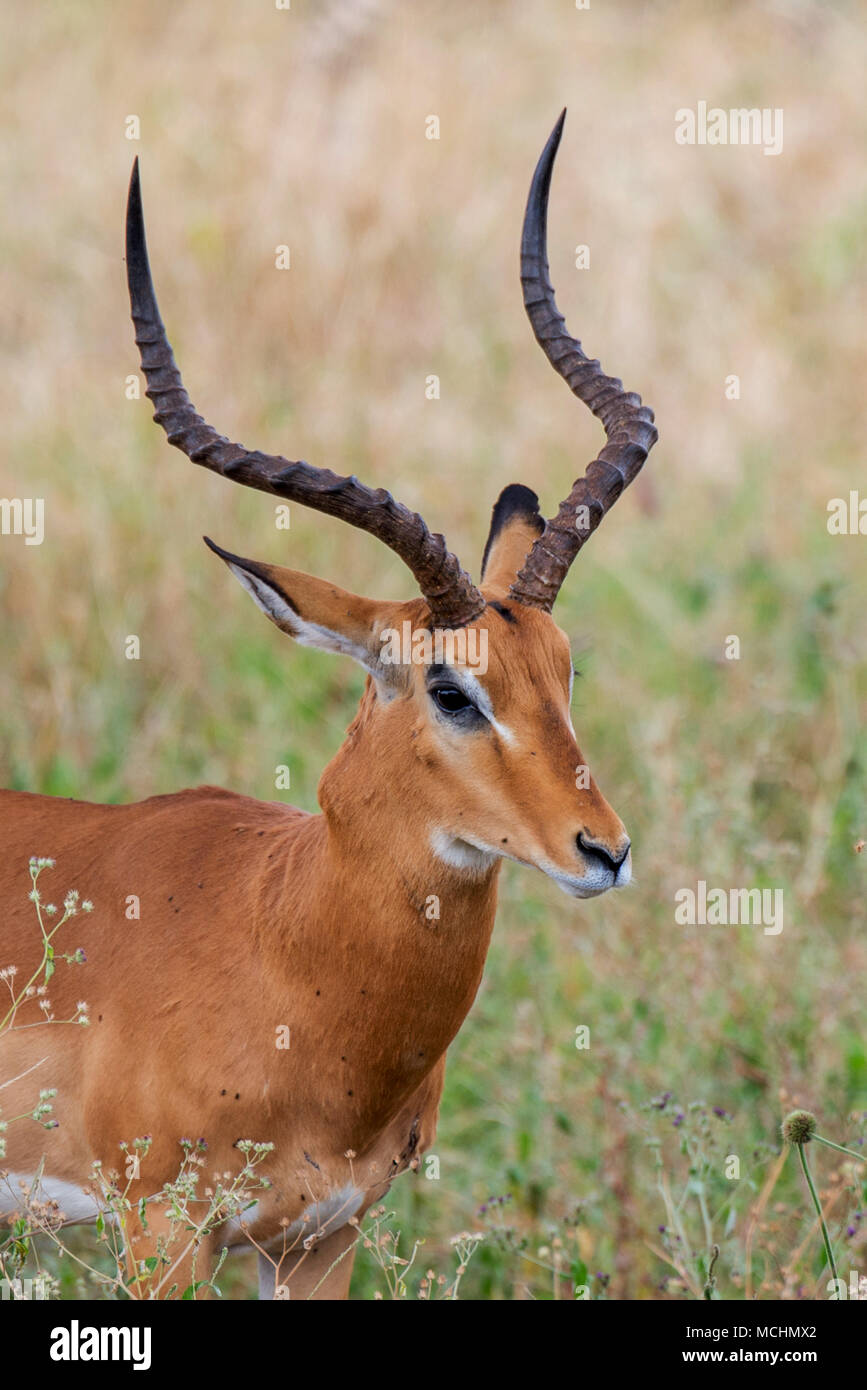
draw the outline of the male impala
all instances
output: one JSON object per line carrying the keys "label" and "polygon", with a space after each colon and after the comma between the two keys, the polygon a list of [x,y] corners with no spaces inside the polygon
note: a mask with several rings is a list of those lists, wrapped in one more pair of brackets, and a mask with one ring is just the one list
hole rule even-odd
{"label": "male impala", "polygon": [[[273,1185],[248,1215],[249,1233],[261,1249],[292,1248],[278,1275],[293,1297],[346,1297],[358,1218],[433,1141],[447,1050],[477,995],[494,920],[500,860],[538,867],[574,898],[591,897],[630,882],[630,839],[584,766],[570,718],[571,661],[568,641],[550,612],[574,556],[640,468],[657,437],[651,410],[585,355],[558,313],[547,269],[547,195],[565,112],[547,142],[533,178],[523,226],[521,271],[525,309],[549,362],[604,425],[608,443],[547,523],[526,486],[508,486],[496,502],[478,587],[422,520],[380,488],[228,442],[197,415],[182,384],[157,308],[147,257],[137,167],[133,169],[127,214],[127,267],[133,320],[155,418],[189,459],[237,482],[342,518],[384,540],[412,570],[422,597],[388,603],[362,598],[315,577],[212,547],[275,625],[297,641],[353,657],[368,674],[359,710],[319,785],[320,816],[208,786],[114,807],[4,791],[4,841],[0,888],[3,959],[32,970],[36,952],[27,868],[30,854],[46,854],[96,903],[75,936],[87,955],[86,989],[76,970],[59,969],[50,985],[56,1016],[66,1018],[83,990],[91,1012],[89,1028],[23,1030],[7,1039],[2,1075],[18,1076],[48,1051],[37,1084],[58,1087],[56,1131],[20,1124],[10,1129],[7,1168],[26,1177],[45,1155],[43,1188],[56,1191],[70,1221],[93,1215],[82,1187],[94,1159],[117,1163],[117,1143],[150,1133],[154,1142],[133,1197],[149,1196],[177,1174],[180,1136],[205,1137],[209,1169],[231,1170],[239,1137],[273,1142],[267,1170]],[[385,642],[406,623],[415,631],[473,633],[476,650],[487,643],[487,664],[384,660]],[[136,1260],[153,1254],[163,1219],[156,1205],[147,1230],[131,1238]],[[228,1223],[210,1239],[211,1252],[245,1237]],[[262,1297],[275,1294],[274,1263],[260,1257]],[[141,897],[141,921],[127,922],[123,906],[131,893]],[[279,1027],[290,1028],[290,1048],[274,1047]],[[18,1086],[28,1109],[33,1077]],[[21,1110],[7,1090],[7,1114]]]}

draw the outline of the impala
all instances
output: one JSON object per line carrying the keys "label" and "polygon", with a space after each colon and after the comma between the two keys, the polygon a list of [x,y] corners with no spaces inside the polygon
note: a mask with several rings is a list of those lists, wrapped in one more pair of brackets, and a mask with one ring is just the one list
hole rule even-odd
{"label": "impala", "polygon": [[[180,379],[158,310],[147,257],[137,163],[132,172],[127,212],[127,271],[135,335],[157,423],[189,459],[234,481],[340,518],[384,541],[413,572],[421,597],[391,602],[364,599],[316,577],[211,547],[276,626],[296,641],[355,659],[368,677],[346,740],[320,778],[318,815],[207,786],[124,805],[102,805],[3,791],[2,955],[24,971],[38,963],[26,864],[33,853],[50,854],[97,905],[76,934],[87,955],[88,1028],[15,1030],[5,1041],[4,1077],[13,1076],[27,1110],[38,1060],[39,1085],[57,1087],[55,1131],[20,1124],[10,1129],[7,1192],[43,1164],[43,1191],[55,1192],[69,1223],[94,1218],[86,1183],[94,1158],[110,1164],[120,1142],[154,1136],[132,1198],[149,1197],[177,1174],[180,1136],[204,1136],[209,1169],[231,1170],[239,1138],[272,1141],[265,1168],[271,1184],[241,1227],[228,1221],[208,1236],[203,1257],[252,1239],[260,1249],[260,1296],[345,1298],[359,1219],[433,1141],[447,1052],[478,991],[494,921],[499,867],[504,858],[540,869],[574,898],[590,898],[631,881],[630,843],[623,825],[587,772],[570,717],[572,667],[568,640],[550,614],[572,560],[644,462],[657,437],[652,413],[568,336],[549,279],[546,244],[548,191],[565,111],[545,146],[532,181],[523,226],[521,266],[524,305],[547,360],[603,424],[608,441],[550,520],[542,520],[536,495],[523,485],[508,486],[495,504],[478,586],[422,519],[381,489],[228,441],[197,415]],[[453,659],[458,643],[431,649],[443,660],[384,659],[385,636],[406,631],[474,635],[466,651],[486,650],[486,665]],[[145,1227],[132,1218],[125,1238],[136,1261],[152,1258],[167,1227],[157,1202]],[[66,1018],[82,988],[75,970],[59,969],[50,984],[55,1013]],[[140,895],[141,921],[128,922],[123,908],[129,894]],[[290,1029],[289,1049],[274,1046],[280,1028]],[[7,1114],[19,1111],[13,1090],[3,1097]]]}

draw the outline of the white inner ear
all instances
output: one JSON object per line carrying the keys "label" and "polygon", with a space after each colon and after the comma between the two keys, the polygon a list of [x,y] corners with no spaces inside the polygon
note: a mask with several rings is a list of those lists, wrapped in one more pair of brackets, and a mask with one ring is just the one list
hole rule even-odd
{"label": "white inner ear", "polygon": [[230,563],[229,567],[242,585],[251,595],[259,608],[278,626],[294,638],[298,643],[349,656],[357,662],[376,679],[378,687],[383,683],[384,669],[373,661],[368,650],[344,635],[312,622],[302,619],[277,590],[259,577],[240,567]]}

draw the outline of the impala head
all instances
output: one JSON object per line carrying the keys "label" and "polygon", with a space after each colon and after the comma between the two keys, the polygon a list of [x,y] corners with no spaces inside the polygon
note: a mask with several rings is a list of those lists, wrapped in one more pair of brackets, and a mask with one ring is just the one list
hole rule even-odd
{"label": "impala head", "polygon": [[366,600],[310,575],[234,555],[209,542],[269,618],[296,641],[353,657],[369,674],[368,686],[353,731],[364,730],[366,751],[415,825],[422,825],[432,852],[455,869],[478,875],[502,856],[537,866],[573,896],[587,897],[630,882],[629,836],[590,775],[571,724],[570,703],[573,672],[568,640],[550,613],[574,557],[642,465],[657,436],[651,411],[584,353],[559,316],[549,278],[546,248],[547,201],[552,169],[563,126],[563,112],[536,167],[524,219],[521,271],[525,306],[538,341],[552,365],[606,428],[607,443],[549,521],[542,520],[536,495],[521,485],[507,487],[495,505],[477,587],[439,536],[387,492],[306,464],[246,449],[217,434],[195,411],[181,382],[158,310],[147,259],[137,164],[133,170],[127,214],[127,263],[133,322],[155,416],[172,442],[194,461],[235,481],[334,515],[379,537],[405,561],[423,596],[401,603]]}

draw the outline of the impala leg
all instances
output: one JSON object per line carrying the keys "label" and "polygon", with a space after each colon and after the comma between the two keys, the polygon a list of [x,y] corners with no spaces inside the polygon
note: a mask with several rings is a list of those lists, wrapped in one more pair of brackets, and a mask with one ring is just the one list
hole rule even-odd
{"label": "impala leg", "polygon": [[[204,1237],[195,1248],[190,1243],[190,1233],[176,1222],[173,1227],[164,1211],[148,1211],[147,1225],[145,1229],[135,1211],[129,1215],[121,1269],[133,1297],[145,1299],[155,1296],[165,1299],[170,1296],[179,1300],[189,1285],[210,1278],[213,1263],[214,1237]],[[136,1275],[142,1261],[157,1260],[153,1273],[136,1282]],[[196,1293],[197,1300],[211,1296],[208,1289],[201,1289]]]}
{"label": "impala leg", "polygon": [[284,1257],[279,1268],[280,1291],[276,1291],[275,1264],[265,1256],[259,1256],[259,1298],[265,1300],[288,1296],[292,1301],[323,1300],[346,1300],[348,1296],[358,1235],[353,1227],[346,1226],[323,1238],[308,1252],[294,1251]]}

